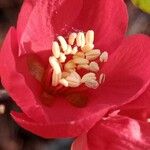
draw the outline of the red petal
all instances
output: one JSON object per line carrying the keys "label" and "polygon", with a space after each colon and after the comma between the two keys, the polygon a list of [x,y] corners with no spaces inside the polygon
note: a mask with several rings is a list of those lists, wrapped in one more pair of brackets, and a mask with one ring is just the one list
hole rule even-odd
{"label": "red petal", "polygon": [[[150,149],[150,137],[149,139],[150,133],[150,124],[141,122],[137,122],[136,120],[126,117],[116,116],[117,117],[106,119],[108,120],[101,121],[94,126],[89,132],[87,135],[87,145],[81,146],[85,147],[88,145],[89,150],[135,150],[146,150]],[[77,140],[73,146],[78,144],[79,141]],[[73,150],[79,150],[77,149],[73,147]],[[86,142],[82,143],[84,144],[85,143],[86,145]],[[79,144],[81,145],[81,141]],[[85,137],[86,136],[82,137],[85,138]],[[81,140],[84,141],[84,139]]]}
{"label": "red petal", "polygon": [[35,4],[36,3],[32,0],[24,0],[21,10],[18,17],[17,24],[17,30],[18,40],[20,41],[21,36],[24,31],[24,29],[25,29],[29,18]]}
{"label": "red petal", "polygon": [[121,42],[126,31],[126,29],[128,22],[128,18],[126,5],[123,0],[112,0],[114,1],[106,0],[88,0],[84,1],[83,7],[78,18],[73,26],[79,30],[87,31],[88,29],[92,29],[94,30],[96,35],[95,39],[95,43],[96,47],[102,49],[102,50],[106,50],[110,52],[116,48],[120,43]]}
{"label": "red petal", "polygon": [[25,113],[32,118],[36,120],[43,121],[45,122],[47,118],[43,111],[43,109],[39,103],[38,101],[38,97],[41,90],[40,84],[28,73],[28,69],[27,64],[25,59],[17,57],[18,55],[18,46],[16,36],[16,32],[14,28],[11,28],[8,33],[4,42],[1,50],[0,61],[0,65],[1,71],[0,69],[1,76],[1,80],[3,85],[6,89],[10,95]]}
{"label": "red petal", "polygon": [[[17,48],[16,34],[15,29],[11,28],[7,36],[1,51],[0,67],[4,69],[1,70],[1,76],[2,82],[4,86],[11,96],[19,106],[22,110],[32,121],[34,120],[38,124],[43,123],[49,126],[49,130],[52,130],[51,134],[47,135],[46,136],[52,137],[65,136],[76,136],[80,134],[84,131],[86,131],[94,125],[97,120],[103,116],[111,106],[106,103],[100,102],[96,99],[89,99],[87,106],[83,108],[79,108],[72,106],[65,100],[61,97],[58,96],[54,97],[54,103],[50,107],[40,103],[44,100],[41,97],[41,87],[38,81],[32,77],[30,73],[27,65],[27,61],[25,56],[18,57],[17,53],[18,46]],[[62,123],[64,126],[62,132],[58,133],[56,129],[53,131],[54,126],[62,131]],[[25,128],[32,131],[31,129],[25,126]],[[41,136],[45,136],[45,134],[44,132]],[[40,131],[41,126],[37,129]],[[36,133],[39,134],[40,136],[40,133]],[[70,124],[70,129],[69,127]]]}
{"label": "red petal", "polygon": [[106,74],[106,80],[103,85],[98,88],[99,92],[96,91],[98,90],[94,90],[93,95],[91,91],[91,94],[93,99],[97,98],[100,102],[107,103],[117,105],[121,105],[131,101],[135,99],[144,92],[146,88],[149,84],[150,78],[150,70],[148,66],[150,66],[150,39],[148,36],[140,35],[137,35],[126,38],[119,47],[110,57],[107,63],[103,66],[102,71],[102,72]]}
{"label": "red petal", "polygon": [[94,114],[88,112],[88,109],[82,109],[84,110],[79,109],[75,108],[74,110],[72,107],[73,112],[72,112],[69,110],[64,110],[66,109],[62,106],[63,110],[62,108],[59,112],[59,107],[57,108],[55,107],[56,110],[55,111],[52,107],[51,115],[49,112],[49,117],[50,119],[48,123],[41,122],[37,121],[38,122],[33,121],[33,120],[22,113],[17,113],[13,112],[12,115],[15,120],[19,125],[33,133],[42,137],[47,138],[74,137],[79,136],[81,133],[86,132],[94,125],[96,121],[100,118],[106,113],[107,109],[101,109],[99,113],[97,115],[96,113]]}
{"label": "red petal", "polygon": [[128,104],[127,104],[120,108],[123,109],[125,109],[123,110],[128,109],[149,109],[150,107],[150,100],[149,102],[150,98],[150,86],[148,86],[148,87],[143,94],[142,94],[136,99]]}
{"label": "red petal", "polygon": [[[23,44],[26,43],[31,42],[32,50],[36,51],[40,51],[44,49],[51,49],[51,44],[55,36],[59,34],[68,34],[69,31],[77,30],[86,31],[89,29],[93,29],[96,33],[96,44],[99,48],[110,51],[117,47],[121,41],[126,30],[127,22],[127,13],[126,6],[122,0],[114,0],[113,2],[108,0],[85,0],[87,1],[79,0],[60,0],[58,3],[53,0],[49,1],[47,0],[43,1],[38,1],[36,5],[30,14],[30,16],[22,37],[21,40],[22,48],[24,48]],[[20,50],[20,54],[23,54],[22,50]]]}

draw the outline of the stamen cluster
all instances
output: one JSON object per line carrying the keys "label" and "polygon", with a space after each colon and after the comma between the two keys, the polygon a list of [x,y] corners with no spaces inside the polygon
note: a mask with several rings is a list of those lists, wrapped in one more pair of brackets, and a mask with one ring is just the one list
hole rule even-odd
{"label": "stamen cluster", "polygon": [[[100,64],[104,62],[107,62],[108,58],[108,54],[106,51],[102,52],[98,49],[94,49],[94,30],[90,30],[85,33],[83,32],[75,33],[71,33],[67,39],[66,39],[62,36],[57,37],[58,41],[54,41],[52,45],[52,54],[54,55],[49,57],[49,62],[53,70],[52,77],[52,86],[62,85],[65,87],[79,87],[83,83],[86,87],[96,89],[99,85],[99,84],[103,83],[105,79],[105,75],[104,73],[100,73]],[[81,76],[80,71],[81,69],[85,70],[85,74]],[[97,75],[99,72],[99,79],[97,79]]]}

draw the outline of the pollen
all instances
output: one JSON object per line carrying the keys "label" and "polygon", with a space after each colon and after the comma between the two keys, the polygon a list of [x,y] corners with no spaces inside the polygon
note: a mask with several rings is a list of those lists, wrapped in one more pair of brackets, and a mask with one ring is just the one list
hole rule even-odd
{"label": "pollen", "polygon": [[97,89],[105,80],[105,74],[101,72],[101,67],[108,59],[108,52],[106,51],[101,52],[101,50],[96,48],[94,48],[94,32],[93,30],[89,30],[86,32],[70,33],[68,37],[66,39],[62,36],[58,36],[56,42],[55,40],[52,44],[52,54],[49,58],[49,65],[50,65],[52,69],[51,84],[52,86],[56,86],[61,85],[62,87],[69,88],[76,88],[82,85],[86,87],[87,88],[93,89]]}

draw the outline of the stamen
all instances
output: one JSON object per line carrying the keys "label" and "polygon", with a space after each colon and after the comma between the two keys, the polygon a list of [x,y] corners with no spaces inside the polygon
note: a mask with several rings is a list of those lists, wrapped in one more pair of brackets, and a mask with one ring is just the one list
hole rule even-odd
{"label": "stamen", "polygon": [[60,74],[61,73],[61,69],[59,64],[56,58],[52,56],[50,57],[49,58],[49,62],[56,74]]}
{"label": "stamen", "polygon": [[78,65],[77,67],[78,71],[80,69],[84,69],[89,70],[89,65],[85,64],[86,65]]}
{"label": "stamen", "polygon": [[85,85],[90,88],[94,89],[98,88],[99,85],[97,81],[95,80],[89,80],[85,82]]}
{"label": "stamen", "polygon": [[80,84],[81,79],[80,75],[76,72],[72,72],[66,79],[68,81],[69,87],[78,87]]}
{"label": "stamen", "polygon": [[84,52],[87,52],[93,49],[94,48],[94,44],[86,44],[85,46],[80,49]]}
{"label": "stamen", "polygon": [[78,51],[78,47],[76,45],[72,50],[71,54],[73,54],[73,55],[77,53]]}
{"label": "stamen", "polygon": [[[52,76],[52,86],[56,86],[60,84],[64,86],[65,87],[78,87],[82,84],[89,88],[96,89],[99,85],[105,81],[105,74],[101,73],[98,80],[96,76],[100,75],[99,74],[100,69],[99,65],[101,65],[97,62],[106,62],[108,59],[108,54],[105,50],[102,54],[99,49],[94,49],[94,43],[93,45],[94,39],[94,32],[93,30],[89,30],[85,35],[84,32],[75,33],[71,33],[68,38],[68,44],[63,36],[58,36],[58,39],[59,43],[56,41],[53,42],[52,50],[53,54],[54,55],[49,57],[49,62],[52,68],[53,73]],[[79,73],[77,72],[75,71],[79,71]],[[82,74],[82,76],[79,75]],[[61,51],[62,48],[62,53]]]}
{"label": "stamen", "polygon": [[96,80],[96,76],[95,73],[90,73],[92,72],[86,74],[82,77],[81,82],[82,83],[84,83],[90,80]]}
{"label": "stamen", "polygon": [[65,78],[71,74],[68,72],[62,72],[62,78]]}
{"label": "stamen", "polygon": [[100,55],[100,53],[101,53],[99,49],[93,49],[95,50],[91,50],[85,53],[87,61],[88,60],[93,60],[97,59]]}
{"label": "stamen", "polygon": [[64,66],[65,71],[74,70],[76,66],[74,62],[72,61],[68,61],[70,62],[67,62]]}
{"label": "stamen", "polygon": [[89,70],[94,72],[98,72],[99,70],[99,65],[95,62],[91,62],[89,65]]}
{"label": "stamen", "polygon": [[107,62],[108,58],[108,52],[104,51],[100,56],[100,61],[103,62]]}
{"label": "stamen", "polygon": [[76,42],[77,42],[77,46],[80,47],[84,47],[85,43],[85,37],[83,32],[79,32],[77,35]]}
{"label": "stamen", "polygon": [[79,57],[75,58],[74,57],[73,62],[76,64],[80,64],[78,65],[84,64],[88,64],[89,62],[89,60]]}
{"label": "stamen", "polygon": [[82,52],[78,52],[72,57],[75,58],[79,57],[84,58],[85,56],[86,55]]}
{"label": "stamen", "polygon": [[86,37],[86,44],[93,44],[94,40],[94,31],[93,30],[89,30],[88,32],[87,30]]}
{"label": "stamen", "polygon": [[54,43],[53,41],[52,49],[53,55],[57,58],[61,57],[60,56],[60,48],[58,44],[59,43],[55,41]]}
{"label": "stamen", "polygon": [[105,79],[105,74],[103,73],[101,73],[99,78],[99,82],[100,84],[104,83]]}
{"label": "stamen", "polygon": [[61,73],[58,74],[54,71],[53,70],[52,77],[52,86],[57,86],[59,83],[60,78],[61,80]]}
{"label": "stamen", "polygon": [[58,39],[61,45],[63,52],[65,52],[67,50],[68,46],[66,40],[65,41],[64,37],[60,36],[58,36]]}
{"label": "stamen", "polygon": [[66,61],[66,57],[64,53],[60,53],[60,57],[59,61],[62,63],[64,63]]}
{"label": "stamen", "polygon": [[69,35],[68,42],[70,45],[73,45],[77,36],[77,34],[76,33],[72,33]]}
{"label": "stamen", "polygon": [[66,56],[67,55],[71,54],[72,50],[72,49],[71,45],[68,45],[68,47],[66,51],[65,52]]}
{"label": "stamen", "polygon": [[63,78],[58,82],[61,84],[66,87],[68,87],[69,84],[67,80]]}

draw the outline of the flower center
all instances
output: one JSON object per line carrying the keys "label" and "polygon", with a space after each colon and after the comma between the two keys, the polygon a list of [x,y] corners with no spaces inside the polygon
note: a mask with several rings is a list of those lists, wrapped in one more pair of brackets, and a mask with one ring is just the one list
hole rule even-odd
{"label": "flower center", "polygon": [[61,85],[65,87],[78,88],[80,85],[84,85],[85,87],[95,89],[99,87],[105,80],[105,74],[101,72],[100,68],[102,63],[107,62],[108,58],[108,54],[106,51],[102,52],[98,49],[94,48],[94,30],[90,30],[85,33],[83,32],[75,33],[71,33],[68,38],[65,39],[62,35],[57,37],[58,41],[54,41],[52,45],[52,56],[49,57],[49,63],[52,68],[51,85],[55,87],[56,86]]}

